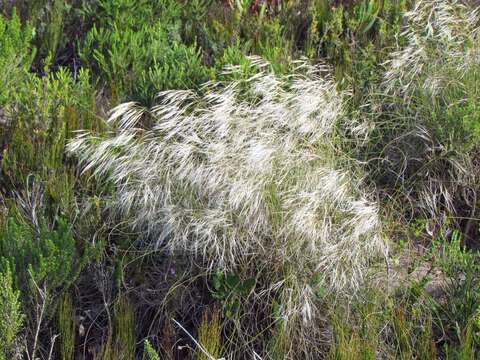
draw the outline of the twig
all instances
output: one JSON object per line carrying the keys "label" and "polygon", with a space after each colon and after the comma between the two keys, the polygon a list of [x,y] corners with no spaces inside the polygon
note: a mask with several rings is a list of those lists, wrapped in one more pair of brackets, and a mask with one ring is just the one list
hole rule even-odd
{"label": "twig", "polygon": [[[37,323],[34,340],[32,349],[31,356],[27,356],[32,360],[35,360],[35,355],[37,350],[38,340],[40,332],[44,314],[46,306],[47,291],[44,284],[44,287],[43,292],[39,287],[35,281],[30,271],[29,270],[29,274],[31,278],[33,283],[38,291],[42,302],[41,307],[39,312],[38,309],[38,303],[37,306],[37,314],[36,319]],[[28,347],[27,349],[27,355],[28,353]]]}
{"label": "twig", "polygon": [[52,337],[51,342],[51,344],[49,353],[48,360],[51,360],[52,358],[53,350],[56,339],[59,335],[60,334],[56,334]]}

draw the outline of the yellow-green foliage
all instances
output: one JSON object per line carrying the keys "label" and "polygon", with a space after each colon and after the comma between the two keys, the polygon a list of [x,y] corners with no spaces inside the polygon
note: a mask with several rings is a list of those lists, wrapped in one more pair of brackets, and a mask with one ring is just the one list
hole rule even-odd
{"label": "yellow-green foliage", "polygon": [[406,309],[398,308],[393,309],[392,323],[393,327],[394,337],[396,341],[396,350],[399,355],[401,359],[410,359],[413,357],[412,340],[412,334],[411,323],[407,317],[405,310]]}
{"label": "yellow-green foliage", "polygon": [[115,359],[114,354],[114,349],[113,351],[111,336],[109,336],[106,342],[102,344],[101,355],[98,357],[102,360],[113,360]]}
{"label": "yellow-green foliage", "polygon": [[[33,60],[34,52],[30,50],[30,45],[33,34],[32,28],[28,25],[22,26],[19,18],[14,10],[10,20],[7,19],[0,14],[0,108],[9,104],[14,95],[14,89],[19,87],[22,82],[27,76],[27,72]],[[0,137],[2,133],[0,129]],[[2,127],[0,121],[0,128]]]}
{"label": "yellow-green foliage", "polygon": [[432,331],[433,327],[431,314],[426,314],[424,324],[420,329],[420,333],[417,339],[417,343],[415,345],[416,350],[418,359],[433,360],[437,360],[437,351],[433,332]]}
{"label": "yellow-green foliage", "polygon": [[74,360],[75,334],[75,314],[71,299],[68,293],[65,293],[61,298],[57,312],[58,324],[59,333],[60,337],[59,355],[62,360]]}
{"label": "yellow-green foliage", "polygon": [[134,315],[132,307],[126,295],[121,295],[116,302],[114,306],[114,344],[113,348],[114,355],[114,359],[125,360],[131,360],[135,359],[136,340]]}
{"label": "yellow-green foliage", "polygon": [[397,359],[405,360],[418,359],[433,360],[437,359],[437,351],[435,343],[434,324],[431,320],[436,311],[428,306],[428,294],[424,294],[416,284],[409,284],[413,287],[400,288],[399,292],[394,295],[387,295],[376,289],[370,290],[355,301],[349,304],[336,303],[331,310],[329,321],[332,331],[332,336],[329,354],[329,359],[340,360],[354,360]]}
{"label": "yellow-green foliage", "polygon": [[144,352],[147,356],[147,360],[160,360],[160,358],[159,356],[153,347],[148,340],[145,340],[144,345]]}
{"label": "yellow-green foliage", "polygon": [[0,272],[0,359],[5,360],[11,358],[16,336],[23,324],[24,316],[21,311],[20,292],[15,290],[12,273],[9,266],[6,266],[3,272]]}
{"label": "yellow-green foliage", "polygon": [[[61,185],[72,175],[69,171],[65,171],[64,158],[64,148],[66,141],[76,129],[85,127],[92,128],[96,122],[94,92],[89,83],[89,75],[87,71],[80,70],[76,80],[68,70],[63,68],[42,78],[31,74],[21,87],[15,90],[15,101],[10,103],[8,126],[6,132],[7,143],[2,155],[1,164],[2,183],[6,186],[14,186],[25,185],[27,177],[34,172],[37,177],[50,183],[54,190],[62,189],[51,184],[57,177]],[[68,199],[70,195],[66,191],[72,188],[66,187],[64,192],[58,193],[52,190],[52,195]]]}
{"label": "yellow-green foliage", "polygon": [[134,360],[135,358],[136,345],[135,322],[133,310],[128,298],[125,294],[121,294],[114,304],[113,321],[113,329],[109,329],[111,333],[102,347],[101,358],[103,360]]}
{"label": "yellow-green foliage", "polygon": [[329,355],[329,359],[342,360],[375,360],[377,352],[380,348],[380,331],[382,324],[382,318],[380,305],[375,296],[371,295],[356,304],[350,315],[349,310],[342,307],[335,309],[331,320],[332,322],[333,335],[332,344]]}
{"label": "yellow-green foliage", "polygon": [[182,42],[180,25],[181,8],[179,2],[174,0],[158,0],[145,2],[139,7],[137,1],[127,0],[112,1],[108,0],[100,0],[86,10],[95,20],[94,26],[87,35],[81,51],[81,57],[93,70],[95,74],[106,80],[111,90],[117,92],[121,99],[133,99],[149,105],[159,91],[174,88],[189,88],[197,86],[208,79],[206,68],[202,62],[201,50],[195,45],[187,45]]}
{"label": "yellow-green foliage", "polygon": [[212,357],[216,359],[220,358],[221,352],[221,332],[220,311],[216,308],[214,308],[210,315],[210,311],[206,310],[203,312],[202,319],[200,326],[198,329],[198,340],[201,345],[204,349],[211,357],[207,356],[204,352],[197,348],[196,355],[196,360],[210,360]]}

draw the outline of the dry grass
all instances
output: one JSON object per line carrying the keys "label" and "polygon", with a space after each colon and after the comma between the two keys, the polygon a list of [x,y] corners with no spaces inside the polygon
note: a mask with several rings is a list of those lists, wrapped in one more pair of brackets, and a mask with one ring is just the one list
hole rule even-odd
{"label": "dry grass", "polygon": [[389,114],[389,126],[394,138],[387,146],[381,159],[393,175],[397,187],[408,199],[408,203],[404,198],[402,207],[409,203],[425,217],[434,221],[437,229],[441,227],[446,218],[457,219],[456,226],[468,233],[471,227],[470,220],[475,220],[476,195],[479,183],[477,174],[478,152],[474,146],[479,140],[478,111],[480,94],[478,87],[480,71],[480,18],[478,12],[456,0],[424,0],[418,2],[405,16],[405,26],[401,37],[406,43],[400,50],[393,52],[390,59],[385,65],[386,69],[380,101]]}
{"label": "dry grass", "polygon": [[[387,253],[376,206],[362,189],[357,165],[349,161],[348,168],[336,145],[341,139],[336,129],[340,119],[344,119],[344,98],[348,93],[339,92],[323,67],[310,67],[302,62],[295,75],[283,78],[270,73],[267,65],[256,58],[252,63],[260,69],[259,73],[245,82],[238,81],[227,84],[207,84],[201,97],[189,91],[167,91],[159,94],[160,104],[148,110],[128,102],[113,110],[109,122],[114,127],[107,138],[98,138],[88,133],[80,134],[67,148],[78,157],[85,171],[89,170],[115,184],[117,192],[111,203],[113,213],[125,217],[155,247],[164,246],[173,251],[186,251],[205,259],[206,268],[237,272],[243,277],[256,277],[257,284],[254,302],[268,304],[274,295],[281,299],[280,317],[275,320],[285,322],[293,341],[302,336],[295,328],[315,329],[319,288],[335,294],[352,294],[360,285],[372,261]],[[351,120],[352,131],[364,131],[358,122]],[[317,274],[322,274],[322,280],[311,285]]]}

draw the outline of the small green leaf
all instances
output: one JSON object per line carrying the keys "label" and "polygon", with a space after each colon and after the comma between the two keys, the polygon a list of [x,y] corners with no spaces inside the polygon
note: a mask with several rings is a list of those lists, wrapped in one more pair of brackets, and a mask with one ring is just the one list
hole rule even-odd
{"label": "small green leaf", "polygon": [[228,274],[225,280],[225,281],[228,288],[233,290],[234,289],[240,284],[240,280],[238,276],[235,274],[230,274],[229,276]]}

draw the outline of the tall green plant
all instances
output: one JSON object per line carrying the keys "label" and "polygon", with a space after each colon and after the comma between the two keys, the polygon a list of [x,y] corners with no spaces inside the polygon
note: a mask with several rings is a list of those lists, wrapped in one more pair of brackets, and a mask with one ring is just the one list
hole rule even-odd
{"label": "tall green plant", "polygon": [[[33,31],[32,27],[28,24],[22,26],[20,19],[14,9],[10,21],[0,14],[0,84],[3,84],[0,88],[0,109],[10,104],[15,95],[15,89],[18,89],[20,85],[27,77],[27,73],[32,63],[35,53],[31,46]],[[4,122],[5,119],[0,118],[0,122]]]}
{"label": "tall green plant", "polygon": [[76,80],[68,70],[62,68],[54,73],[49,73],[42,78],[32,74],[27,75],[21,87],[15,89],[15,98],[10,102],[9,121],[4,131],[4,136],[7,141],[0,160],[1,174],[0,185],[8,189],[25,186],[29,175],[34,173],[49,184],[47,189],[53,197],[67,205],[72,195],[72,188],[66,185],[73,182],[73,173],[66,170],[64,162],[64,147],[67,140],[76,129],[85,127],[92,128],[98,123],[95,113],[95,98],[92,89],[88,72],[81,69]]}
{"label": "tall green plant", "polygon": [[67,291],[60,299],[57,314],[58,328],[60,333],[60,337],[59,342],[60,342],[59,351],[60,358],[63,360],[74,360],[75,340],[75,314],[72,302]]}

